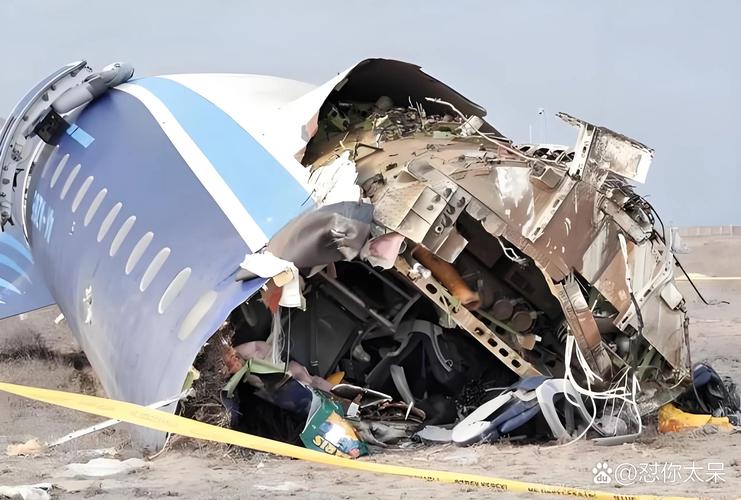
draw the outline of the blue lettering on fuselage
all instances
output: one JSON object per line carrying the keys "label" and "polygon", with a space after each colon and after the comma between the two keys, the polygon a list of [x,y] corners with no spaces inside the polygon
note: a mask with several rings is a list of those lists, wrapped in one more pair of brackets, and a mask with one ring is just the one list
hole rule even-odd
{"label": "blue lettering on fuselage", "polygon": [[52,207],[47,204],[42,195],[35,191],[33,198],[32,204],[31,221],[34,227],[39,231],[46,242],[49,244],[54,222],[54,211]]}

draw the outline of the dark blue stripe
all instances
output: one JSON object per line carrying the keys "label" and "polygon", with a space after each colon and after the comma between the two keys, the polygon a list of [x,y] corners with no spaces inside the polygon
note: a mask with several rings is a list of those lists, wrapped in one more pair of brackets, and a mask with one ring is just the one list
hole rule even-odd
{"label": "dark blue stripe", "polygon": [[33,258],[28,247],[23,243],[20,242],[7,232],[3,232],[5,233],[0,233],[0,243],[3,243],[11,247],[19,253],[26,259],[31,263],[33,263]]}
{"label": "dark blue stripe", "polygon": [[6,266],[25,278],[30,282],[30,279],[27,273],[11,258],[6,255],[0,254],[0,266]]}

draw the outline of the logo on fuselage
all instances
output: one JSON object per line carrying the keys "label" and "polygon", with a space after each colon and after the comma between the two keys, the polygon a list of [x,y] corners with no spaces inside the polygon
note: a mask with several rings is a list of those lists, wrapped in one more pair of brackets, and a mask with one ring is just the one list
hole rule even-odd
{"label": "logo on fuselage", "polygon": [[49,243],[54,221],[54,209],[48,205],[42,195],[35,191],[33,198],[32,204],[31,221],[34,227],[39,231],[46,242]]}

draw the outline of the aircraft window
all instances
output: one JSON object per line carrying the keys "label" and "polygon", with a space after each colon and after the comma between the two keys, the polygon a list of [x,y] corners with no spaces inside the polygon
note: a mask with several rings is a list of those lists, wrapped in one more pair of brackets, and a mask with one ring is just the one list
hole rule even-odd
{"label": "aircraft window", "polygon": [[65,197],[81,168],[81,164],[77,164],[72,170],[69,174],[61,191],[60,196],[60,200],[64,200]]}
{"label": "aircraft window", "polygon": [[[50,163],[48,160],[45,164],[41,174],[41,178],[45,178],[45,176],[49,167]],[[59,148],[58,144],[56,147],[55,145],[55,150],[56,152]]]}
{"label": "aircraft window", "polygon": [[84,219],[84,226],[87,227],[96,213],[104,199],[107,193],[107,189],[104,188],[98,193],[89,207]]}
{"label": "aircraft window", "polygon": [[124,222],[115,236],[112,242],[109,254],[111,257],[115,256],[123,242],[126,237],[130,231],[136,220],[136,216],[131,216]]}
{"label": "aircraft window", "polygon": [[55,185],[64,167],[69,159],[70,155],[69,154],[65,154],[60,161],[51,179],[50,186],[52,189]]}
{"label": "aircraft window", "polygon": [[169,256],[171,252],[170,248],[165,247],[157,253],[145,271],[140,283],[140,291],[144,292],[149,286]]}
{"label": "aircraft window", "polygon": [[120,202],[113,206],[102,222],[102,223],[97,236],[97,241],[101,242],[106,235],[116,218],[118,214],[122,207],[122,203]]}
{"label": "aircraft window", "polygon": [[159,313],[163,314],[177,297],[185,286],[191,274],[191,267],[186,267],[178,273],[169,285],[161,297],[158,308]]}
{"label": "aircraft window", "polygon": [[153,238],[153,232],[148,232],[142,236],[133,249],[128,259],[126,264],[125,271],[126,275],[130,274],[136,266],[151,242]]}
{"label": "aircraft window", "polygon": [[86,178],[86,179],[80,187],[73,201],[72,206],[72,212],[75,213],[87,192],[94,179],[93,175]]}
{"label": "aircraft window", "polygon": [[178,333],[178,338],[183,341],[187,339],[193,332],[201,321],[212,307],[218,297],[217,291],[209,291],[202,295],[190,311],[184,320]]}

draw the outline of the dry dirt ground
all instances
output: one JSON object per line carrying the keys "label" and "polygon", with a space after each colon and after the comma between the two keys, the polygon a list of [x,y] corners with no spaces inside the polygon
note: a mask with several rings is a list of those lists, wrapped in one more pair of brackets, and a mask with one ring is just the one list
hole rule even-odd
{"label": "dry dirt ground", "polygon": [[[69,443],[50,452],[30,457],[5,457],[6,445],[35,437],[45,442],[104,419],[0,393],[0,486],[47,482],[54,483],[53,498],[85,498],[106,499],[177,496],[185,498],[379,498],[419,499],[433,497],[466,499],[489,497],[493,492],[472,487],[431,483],[420,480],[342,470],[256,453],[226,453],[225,448],[193,442],[184,443],[148,462],[148,467],[126,475],[100,480],[64,479],[65,465],[115,453],[116,458],[142,457],[142,452],[130,446],[126,428],[119,426]],[[669,464],[682,469],[679,478],[668,482],[641,483],[618,488],[600,487],[621,494],[697,495],[707,498],[730,498],[741,496],[741,434],[713,433],[713,429],[670,435],[658,435],[651,422],[639,442],[615,447],[599,447],[584,441],[566,447],[502,444],[463,448],[443,446],[378,453],[367,460],[424,468],[464,472],[557,485],[594,488],[592,468],[600,461],[611,465]],[[64,326],[53,324],[57,311],[52,308],[0,322],[0,381],[89,393],[99,390],[90,369],[76,353],[80,350]],[[704,280],[697,283],[708,297],[730,300],[730,305],[707,307],[700,302],[685,281],[680,283],[692,316],[691,327],[693,361],[709,360],[719,372],[741,382],[741,280]],[[692,252],[680,257],[690,272],[719,277],[741,276],[741,238],[688,239]],[[693,462],[703,475],[709,463],[722,464],[721,482],[714,483],[686,480]],[[525,498],[529,496],[504,493],[507,498]]]}

